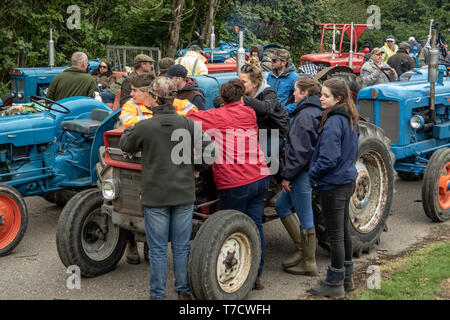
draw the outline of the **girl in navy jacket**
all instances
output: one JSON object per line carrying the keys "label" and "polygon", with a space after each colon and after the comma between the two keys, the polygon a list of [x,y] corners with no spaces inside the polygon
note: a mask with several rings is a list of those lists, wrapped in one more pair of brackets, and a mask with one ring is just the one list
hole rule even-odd
{"label": "girl in navy jacket", "polygon": [[[297,105],[292,114],[293,118],[288,131],[285,150],[285,165],[282,170],[281,175],[283,179],[282,184],[283,190],[277,200],[275,208],[282,222],[295,244],[296,250],[293,255],[282,262],[282,267],[287,273],[306,275],[317,275],[315,256],[316,244],[312,205],[312,191],[309,181],[309,165],[318,137],[318,129],[322,113],[320,98],[321,87],[318,81],[311,77],[301,77],[296,81],[294,95]],[[290,212],[293,206],[296,212]]]}
{"label": "girl in navy jacket", "polygon": [[319,128],[319,137],[310,166],[310,179],[312,187],[320,196],[322,210],[330,242],[331,263],[328,267],[326,279],[318,286],[310,290],[313,295],[342,298],[346,295],[344,290],[349,291],[354,289],[353,277],[352,246],[350,230],[349,209],[350,198],[355,188],[355,181],[358,175],[355,164],[358,154],[358,114],[349,89],[347,85],[342,79],[333,78],[324,82],[322,89],[321,102],[324,110]]}

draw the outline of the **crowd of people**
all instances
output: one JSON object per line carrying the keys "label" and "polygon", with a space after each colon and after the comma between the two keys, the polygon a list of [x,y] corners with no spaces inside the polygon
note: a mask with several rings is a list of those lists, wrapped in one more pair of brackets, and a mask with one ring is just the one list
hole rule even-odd
{"label": "crowd of people", "polygon": [[[292,240],[297,250],[281,264],[283,271],[298,275],[317,276],[317,268],[315,260],[316,243],[312,201],[313,192],[320,193],[326,222],[329,229],[332,257],[326,278],[318,286],[311,289],[311,294],[341,298],[345,295],[345,290],[352,290],[352,252],[348,221],[349,201],[357,174],[354,164],[357,156],[358,117],[347,83],[338,79],[321,84],[311,77],[299,77],[295,72],[288,50],[276,49],[270,58],[272,72],[265,79],[260,58],[256,55],[251,57],[241,69],[239,79],[223,83],[213,109],[205,110],[198,98],[201,92],[191,89],[195,82],[182,64],[174,63],[163,74],[156,78],[148,73],[133,75],[130,80],[131,98],[122,108],[120,119],[125,129],[120,142],[121,150],[132,153],[142,150],[142,197],[150,264],[150,299],[165,299],[166,293],[167,265],[167,243],[171,241],[174,263],[175,289],[180,299],[190,299],[187,264],[190,248],[189,243],[195,197],[194,183],[197,172],[194,162],[175,164],[170,158],[175,142],[171,140],[172,133],[181,127],[192,133],[192,154],[202,154],[205,147],[212,142],[219,151],[211,165],[221,210],[237,210],[249,216],[258,228],[261,245],[261,257],[254,289],[264,289],[263,278],[265,243],[263,224],[264,200],[272,176],[279,176],[282,188],[275,205],[275,209]],[[227,143],[231,133],[231,141],[249,141],[238,152]],[[267,130],[266,141],[261,140],[260,130]],[[278,163],[273,171],[269,165],[269,159]],[[280,152],[284,147],[284,160],[279,162]]]}
{"label": "crowd of people", "polygon": [[[202,155],[205,148],[212,144],[217,152],[209,163],[212,168],[214,182],[218,191],[220,210],[233,209],[248,215],[258,228],[261,244],[261,257],[254,289],[263,290],[263,274],[265,247],[263,224],[264,201],[272,176],[280,184],[281,190],[276,199],[275,210],[295,247],[295,251],[281,263],[282,271],[296,275],[317,276],[317,267],[315,259],[316,240],[312,202],[313,193],[320,195],[321,206],[330,241],[331,259],[325,279],[309,291],[314,295],[341,298],[354,288],[353,277],[352,246],[349,221],[349,200],[354,191],[357,174],[355,163],[358,152],[358,114],[349,88],[344,80],[337,78],[330,79],[321,84],[313,77],[298,74],[287,49],[274,49],[269,56],[264,56],[261,45],[250,48],[250,59],[240,68],[239,79],[222,84],[219,95],[214,100],[214,108],[207,110],[205,99],[192,75],[208,74],[201,48],[193,45],[186,55],[175,60],[168,57],[159,60],[160,74],[154,75],[154,59],[144,54],[135,56],[133,70],[128,75],[115,79],[109,61],[102,60],[91,76],[87,74],[87,56],[80,51],[72,55],[72,67],[57,76],[50,86],[47,95],[52,101],[71,96],[90,96],[101,87],[100,99],[111,104],[120,93],[120,125],[125,128],[119,144],[122,150],[131,153],[142,151],[142,202],[146,228],[145,259],[150,261],[150,298],[163,300],[166,296],[167,264],[167,244],[171,242],[174,263],[175,289],[180,299],[191,299],[188,275],[188,262],[195,195],[195,180],[199,175],[194,161],[175,163],[171,158],[176,142],[171,139],[174,130],[187,129],[192,140],[192,157]],[[408,54],[412,47],[417,53],[417,43],[412,36],[408,42],[395,43],[395,36],[387,36],[384,47],[372,49],[368,61],[361,67],[361,82],[366,86],[398,80],[401,74],[415,67],[415,61]],[[135,237],[130,233],[125,254],[128,262],[132,264],[140,263]],[[249,141],[238,153],[226,143],[231,132],[233,141]]]}

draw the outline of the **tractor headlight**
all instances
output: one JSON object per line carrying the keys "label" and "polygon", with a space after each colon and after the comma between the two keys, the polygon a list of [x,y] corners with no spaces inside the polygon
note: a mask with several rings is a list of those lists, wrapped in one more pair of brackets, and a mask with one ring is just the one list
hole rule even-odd
{"label": "tractor headlight", "polygon": [[102,182],[102,194],[104,199],[109,200],[113,200],[117,198],[119,194],[119,184],[117,180],[113,179],[107,179]]}
{"label": "tractor headlight", "polygon": [[23,98],[23,94],[20,90],[17,95],[18,100],[19,99],[22,99]]}
{"label": "tractor headlight", "polygon": [[420,129],[424,126],[425,122],[424,118],[420,115],[414,115],[410,120],[410,126],[414,129]]}

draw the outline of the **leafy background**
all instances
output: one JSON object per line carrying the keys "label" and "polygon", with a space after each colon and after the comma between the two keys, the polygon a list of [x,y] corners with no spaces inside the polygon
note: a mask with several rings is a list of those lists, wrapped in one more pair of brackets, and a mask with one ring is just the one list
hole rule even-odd
{"label": "leafy background", "polygon": [[[1,0],[2,6],[0,13],[0,94],[7,93],[9,84],[8,68],[17,67],[48,66],[48,51],[49,29],[54,29],[53,37],[55,44],[55,65],[68,65],[71,54],[78,50],[86,51],[90,59],[105,57],[107,44],[146,46],[159,46],[163,51],[163,56],[167,49],[169,29],[172,17],[171,0],[105,0],[87,1],[65,0],[48,1],[28,0]],[[370,15],[367,11],[368,6],[377,5],[380,9],[382,27],[378,30],[368,30],[359,38],[361,45],[364,40],[371,40],[375,46],[381,46],[386,35],[393,34],[400,40],[406,40],[411,35],[423,40],[427,37],[430,19],[441,22],[439,30],[448,38],[449,30],[448,12],[450,12],[450,2],[442,0],[313,0],[220,0],[219,7],[214,21],[216,40],[234,41],[233,26],[238,25],[244,28],[246,46],[260,43],[280,43],[290,50],[293,60],[297,64],[301,55],[319,50],[321,28],[316,24],[325,22],[346,23],[366,23]],[[209,0],[185,0],[185,7],[181,25],[179,48],[184,48],[197,41],[196,32],[205,21],[209,4]],[[70,30],[65,23],[71,14],[66,12],[69,5],[77,5],[81,10],[81,28]]]}

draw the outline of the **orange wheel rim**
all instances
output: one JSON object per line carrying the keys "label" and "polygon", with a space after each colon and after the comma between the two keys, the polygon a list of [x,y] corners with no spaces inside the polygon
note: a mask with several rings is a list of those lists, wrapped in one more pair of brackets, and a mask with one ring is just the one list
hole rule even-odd
{"label": "orange wheel rim", "polygon": [[438,191],[438,196],[439,204],[442,209],[446,210],[450,208],[450,194],[449,190],[450,174],[450,162],[447,162],[446,164],[441,171],[441,174],[439,178]]}
{"label": "orange wheel rim", "polygon": [[14,199],[9,196],[5,194],[0,194],[0,213],[1,217],[0,222],[0,249],[3,249],[9,245],[16,237],[19,232],[21,225],[21,213],[19,207],[17,203]]}

